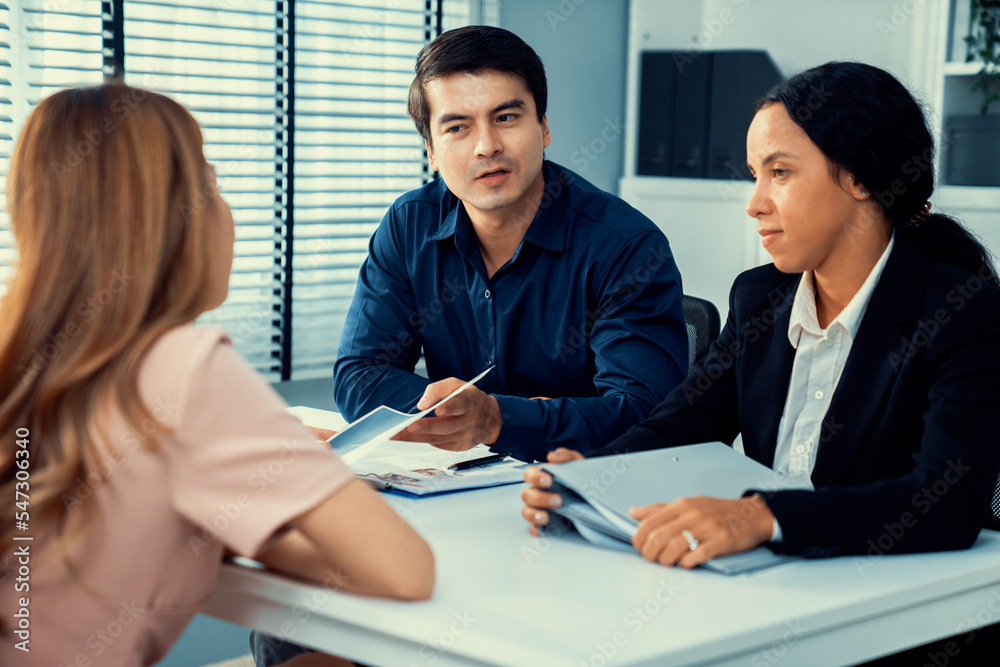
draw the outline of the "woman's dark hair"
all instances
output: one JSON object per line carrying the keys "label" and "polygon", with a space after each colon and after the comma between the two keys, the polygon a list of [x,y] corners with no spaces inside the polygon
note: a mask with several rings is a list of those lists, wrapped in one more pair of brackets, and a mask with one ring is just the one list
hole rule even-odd
{"label": "woman's dark hair", "polygon": [[780,103],[827,158],[853,175],[856,183],[863,184],[882,208],[895,229],[911,235],[933,256],[966,269],[998,285],[997,275],[988,250],[957,221],[950,217],[930,212],[925,207],[934,189],[934,142],[920,105],[901,82],[885,70],[859,62],[830,62],[798,74],[776,85],[757,104],[756,111],[772,103]]}
{"label": "woman's dark hair", "polygon": [[425,95],[425,85],[428,81],[458,72],[476,72],[487,69],[491,69],[515,74],[524,80],[534,99],[538,119],[540,123],[546,111],[547,97],[547,84],[543,64],[535,51],[518,36],[504,29],[488,26],[467,26],[445,32],[421,49],[417,56],[415,71],[416,76],[409,89],[408,112],[421,136],[428,144],[432,144],[430,132],[429,108]]}

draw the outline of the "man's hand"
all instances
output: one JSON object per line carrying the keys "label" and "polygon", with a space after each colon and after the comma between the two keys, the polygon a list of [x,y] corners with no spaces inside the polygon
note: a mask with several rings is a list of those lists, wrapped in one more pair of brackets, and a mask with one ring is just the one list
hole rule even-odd
{"label": "man's hand", "polygon": [[[525,506],[522,510],[522,516],[532,525],[530,531],[535,537],[540,536],[539,527],[547,524],[550,518],[546,509],[562,507],[562,498],[559,494],[545,491],[552,486],[552,477],[535,465],[526,469],[524,475],[524,481],[532,486],[522,492],[522,496]],[[585,458],[579,452],[565,448],[559,448],[548,453],[547,457],[548,463],[562,463]]]}
{"label": "man's hand", "polygon": [[[500,405],[495,397],[485,393],[474,386],[470,386],[435,410],[434,416],[420,419],[391,439],[395,440],[428,443],[439,448],[454,451],[465,451],[481,443],[489,445],[494,444],[499,436],[501,425]],[[466,382],[456,378],[448,378],[428,385],[416,407],[420,410],[424,410],[446,397]]]}
{"label": "man's hand", "polygon": [[678,565],[685,568],[691,568],[710,559],[750,550],[769,540],[773,529],[773,515],[761,497],[757,495],[734,500],[705,497],[684,498],[671,503],[660,503],[631,509],[632,517],[640,521],[638,529],[632,540],[634,546],[646,560],[669,566]]}

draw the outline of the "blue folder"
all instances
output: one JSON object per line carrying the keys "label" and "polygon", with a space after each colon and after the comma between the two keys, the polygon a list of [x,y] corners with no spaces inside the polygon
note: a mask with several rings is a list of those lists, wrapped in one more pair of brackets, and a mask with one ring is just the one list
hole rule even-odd
{"label": "blue folder", "polygon": [[[710,496],[722,498],[739,498],[749,489],[762,491],[808,487],[771,469],[719,442],[714,442],[543,466],[554,479],[552,490],[563,495],[563,506],[551,512],[568,520],[589,543],[635,552],[630,542],[639,524],[629,514],[629,508],[695,496]],[[793,560],[798,557],[775,554],[764,546],[750,551],[708,561],[702,566],[724,574],[738,574],[762,569]]]}

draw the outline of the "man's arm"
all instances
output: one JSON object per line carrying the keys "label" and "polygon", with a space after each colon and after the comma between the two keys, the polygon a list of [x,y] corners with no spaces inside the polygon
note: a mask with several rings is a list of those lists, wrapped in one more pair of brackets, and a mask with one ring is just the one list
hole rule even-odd
{"label": "man's arm", "polygon": [[545,460],[546,452],[563,446],[586,453],[609,442],[645,417],[687,374],[687,334],[683,315],[681,278],[665,237],[655,233],[643,233],[631,240],[614,259],[602,280],[587,342],[593,354],[596,367],[594,383],[599,395],[594,397],[562,397],[543,400],[510,396],[498,396],[502,426],[493,450],[512,454],[524,460]]}
{"label": "man's arm", "polygon": [[348,421],[353,421],[382,405],[389,405],[398,410],[407,411],[412,409],[430,381],[413,372],[421,350],[421,338],[413,315],[416,311],[414,292],[407,274],[401,239],[396,238],[395,207],[389,209],[369,243],[369,253],[360,270],[358,283],[346,320],[334,368],[334,399],[338,408]]}

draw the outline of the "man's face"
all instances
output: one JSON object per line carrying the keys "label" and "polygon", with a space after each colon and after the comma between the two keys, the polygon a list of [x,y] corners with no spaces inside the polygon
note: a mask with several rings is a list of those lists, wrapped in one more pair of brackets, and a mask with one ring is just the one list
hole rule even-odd
{"label": "man's face", "polygon": [[427,146],[431,168],[438,171],[453,194],[463,201],[469,215],[475,219],[477,212],[517,212],[534,185],[541,189],[543,150],[551,143],[546,118],[539,123],[533,97],[525,82],[517,75],[488,69],[473,73],[454,73],[425,83],[425,95],[430,111],[430,133],[433,144]]}

